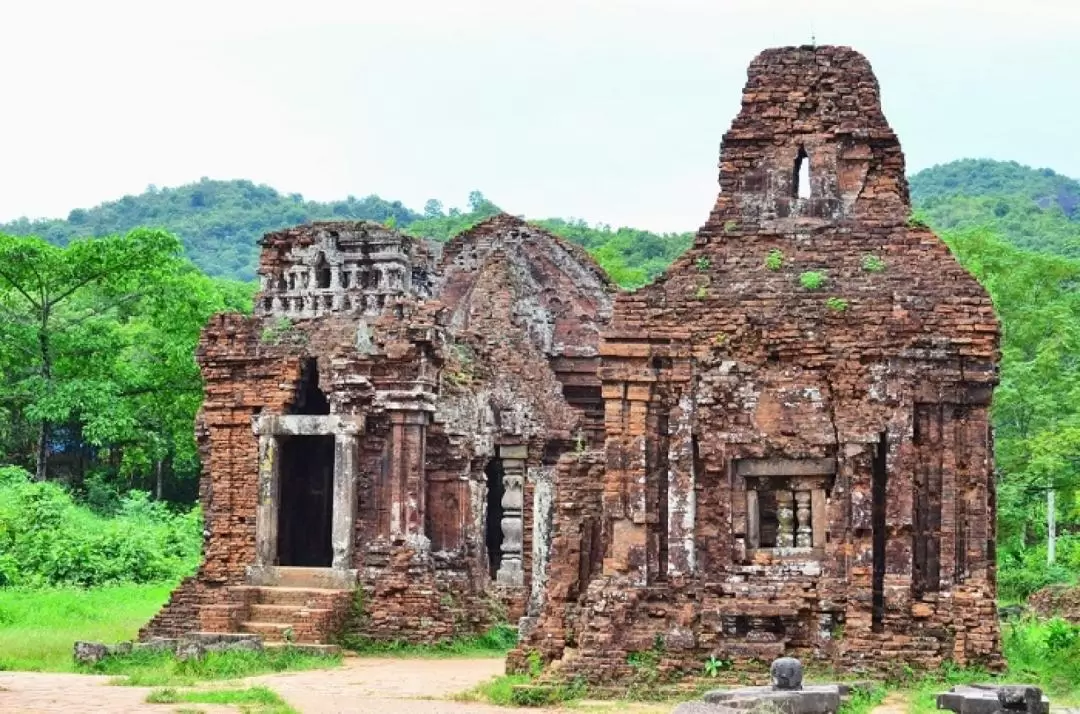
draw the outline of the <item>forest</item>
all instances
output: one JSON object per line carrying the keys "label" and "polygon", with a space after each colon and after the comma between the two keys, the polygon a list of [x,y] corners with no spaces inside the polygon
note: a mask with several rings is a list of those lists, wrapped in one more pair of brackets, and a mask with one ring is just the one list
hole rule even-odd
{"label": "forest", "polygon": [[[258,238],[267,231],[316,219],[373,220],[441,242],[501,209],[479,192],[470,193],[465,209],[448,208],[431,199],[418,211],[375,196],[320,203],[251,182],[202,180],[191,185],[148,191],[89,209],[75,209],[64,220],[16,221],[0,226],[0,466],[0,540],[0,585],[92,585],[114,582],[156,582],[189,572],[198,560],[200,517],[196,504],[199,465],[192,425],[201,400],[201,379],[193,357],[201,327],[217,311],[251,309]],[[1022,598],[1048,583],[1070,581],[1080,569],[1080,260],[1080,183],[1047,170],[988,160],[963,160],[921,171],[910,178],[915,217],[936,229],[961,261],[989,291],[1005,328],[1001,380],[993,406],[998,481],[1000,590],[1004,599]],[[552,217],[534,222],[586,248],[624,289],[648,283],[691,244],[691,233],[663,234]],[[1056,564],[1047,565],[1047,489],[1056,491],[1058,532]],[[49,537],[28,525],[27,512],[50,526]]]}

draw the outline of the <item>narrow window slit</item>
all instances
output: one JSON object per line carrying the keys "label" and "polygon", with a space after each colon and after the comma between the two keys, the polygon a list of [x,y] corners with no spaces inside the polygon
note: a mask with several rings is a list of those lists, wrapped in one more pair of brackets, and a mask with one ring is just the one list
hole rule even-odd
{"label": "narrow window slit", "polygon": [[887,542],[886,535],[887,462],[887,453],[888,449],[886,432],[881,432],[873,460],[872,471],[872,559],[873,566],[872,577],[872,631],[882,632],[885,606],[884,587],[884,578],[886,566],[885,550]]}
{"label": "narrow window slit", "polygon": [[803,199],[810,198],[811,192],[809,157],[804,147],[800,146],[795,162],[793,173],[792,186],[792,198]]}

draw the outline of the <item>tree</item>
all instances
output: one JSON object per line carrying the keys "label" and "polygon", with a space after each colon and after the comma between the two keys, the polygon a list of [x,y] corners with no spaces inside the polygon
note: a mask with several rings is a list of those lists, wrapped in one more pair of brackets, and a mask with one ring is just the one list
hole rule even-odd
{"label": "tree", "polygon": [[163,231],[139,229],[122,236],[76,240],[62,249],[36,237],[20,238],[0,234],[0,313],[4,316],[2,337],[21,360],[5,383],[13,399],[37,425],[35,452],[35,479],[46,480],[51,427],[66,421],[101,397],[92,359],[115,345],[115,332],[103,316],[115,312],[122,312],[154,283],[153,275],[174,266],[180,252],[179,240]]}
{"label": "tree", "polygon": [[979,228],[942,234],[958,258],[988,290],[1003,326],[1001,381],[995,393],[992,411],[995,434],[995,456],[999,489],[999,538],[1003,555],[1043,540],[1048,490],[1060,495],[1058,507],[1065,505],[1064,528],[1077,528],[1076,498],[1080,488],[1080,358],[1080,261],[1021,250],[1012,246],[987,229]]}
{"label": "tree", "polygon": [[437,218],[443,216],[443,206],[441,202],[436,199],[430,199],[424,204],[423,214],[425,219]]}

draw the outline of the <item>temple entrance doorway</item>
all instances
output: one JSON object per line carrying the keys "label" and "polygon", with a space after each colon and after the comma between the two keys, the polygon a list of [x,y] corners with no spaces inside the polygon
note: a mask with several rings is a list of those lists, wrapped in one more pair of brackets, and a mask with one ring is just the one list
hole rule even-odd
{"label": "temple entrance doorway", "polygon": [[485,539],[488,555],[490,577],[495,579],[501,565],[502,557],[503,531],[502,527],[503,513],[502,501],[504,494],[504,473],[502,461],[498,458],[492,458],[488,463],[485,469],[487,485],[487,502],[485,532]]}
{"label": "temple entrance doorway", "polygon": [[278,566],[330,567],[332,563],[332,551],[331,538],[333,502],[334,436],[288,436],[280,438],[280,477]]}

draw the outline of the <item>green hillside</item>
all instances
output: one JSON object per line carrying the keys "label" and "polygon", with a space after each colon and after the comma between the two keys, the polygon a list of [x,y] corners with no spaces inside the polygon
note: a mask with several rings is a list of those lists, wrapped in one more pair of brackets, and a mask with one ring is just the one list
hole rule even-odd
{"label": "green hillside", "polygon": [[1034,169],[1012,162],[966,159],[921,171],[910,178],[911,194],[916,208],[927,222],[940,231],[976,225],[990,228],[1017,247],[1080,259],[1080,182],[1046,169]]}
{"label": "green hillside", "polygon": [[305,200],[298,194],[282,194],[272,188],[245,180],[220,181],[203,179],[199,182],[174,188],[157,189],[152,187],[142,194],[104,203],[94,208],[72,210],[66,219],[31,221],[24,219],[0,225],[0,233],[15,235],[37,235],[56,245],[66,245],[72,238],[125,233],[136,227],[162,228],[180,237],[189,258],[209,275],[253,281],[257,259],[256,241],[266,232],[314,220],[372,220],[382,222],[392,218],[400,225],[406,225],[421,217],[398,202],[390,202],[373,195],[360,199],[351,196],[343,200],[325,203]]}
{"label": "green hillside", "polygon": [[[124,233],[141,226],[162,228],[180,237],[189,258],[211,276],[253,280],[257,256],[257,241],[265,232],[314,220],[342,219],[391,221],[411,234],[443,241],[499,209],[479,192],[471,193],[467,211],[445,210],[438,201],[429,201],[420,212],[374,195],[328,202],[308,201],[298,194],[283,194],[270,187],[244,180],[220,181],[204,180],[175,188],[155,189],[90,208],[72,210],[66,219],[30,221],[23,219],[0,225],[0,233],[39,236],[56,245],[65,245],[74,237]],[[976,226],[988,227],[1017,247],[1080,259],[1080,182],[1046,169],[1034,169],[1012,162],[965,159],[927,169],[909,177],[916,211],[938,231]],[[551,218],[537,223],[587,248],[623,286],[636,286],[652,279],[690,244],[690,233],[660,234],[628,228],[594,227],[579,221]]]}

